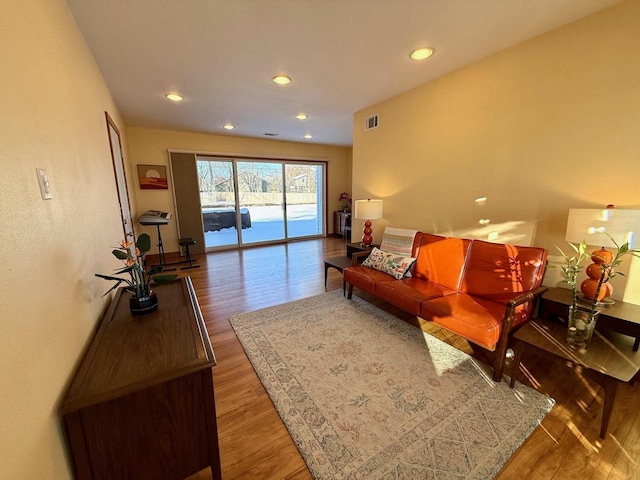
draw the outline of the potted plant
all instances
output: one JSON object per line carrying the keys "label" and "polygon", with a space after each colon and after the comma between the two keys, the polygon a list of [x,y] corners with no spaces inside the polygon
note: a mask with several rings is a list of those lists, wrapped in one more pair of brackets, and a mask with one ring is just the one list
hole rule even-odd
{"label": "potted plant", "polygon": [[561,266],[560,268],[564,276],[563,283],[566,283],[570,285],[572,293],[572,302],[571,307],[576,308],[578,299],[577,294],[577,278],[582,266],[582,262],[590,257],[586,252],[586,244],[584,240],[578,245],[567,242],[571,247],[575,251],[576,255],[569,256],[565,254],[563,250],[558,247],[556,247],[564,258],[565,260],[565,265]]}
{"label": "potted plant", "polygon": [[342,192],[339,199],[340,201],[344,201],[343,207],[343,211],[345,212],[349,212],[350,210],[350,206],[352,201],[347,192]]}
{"label": "potted plant", "polygon": [[112,254],[117,258],[125,263],[125,267],[115,272],[114,275],[128,274],[129,278],[110,275],[94,274],[98,277],[117,282],[103,295],[106,295],[119,286],[123,281],[127,286],[127,291],[131,293],[130,302],[130,308],[132,313],[139,314],[151,312],[157,309],[158,305],[157,295],[149,288],[152,276],[162,271],[163,266],[155,266],[145,273],[144,261],[144,257],[151,247],[151,241],[148,234],[144,233],[139,236],[135,246],[135,253],[131,249],[133,242],[122,241],[116,249],[112,250]]}
{"label": "potted plant", "polygon": [[586,268],[589,278],[584,281],[581,286],[583,293],[592,292],[588,297],[591,301],[590,310],[595,313],[596,307],[603,296],[602,288],[606,287],[610,295],[611,286],[607,282],[618,274],[624,276],[623,273],[616,271],[624,256],[629,254],[636,257],[640,258],[640,250],[630,248],[629,242],[620,245],[608,234],[604,232],[609,238],[616,248],[615,254],[603,247],[593,252],[590,259],[595,263]]}
{"label": "potted plant", "polygon": [[[615,254],[603,248],[595,251],[590,255],[586,253],[586,245],[584,239],[579,246],[569,243],[577,255],[569,256],[558,248],[565,260],[565,265],[561,267],[564,277],[563,282],[570,284],[572,291],[572,303],[569,309],[567,341],[570,345],[586,348],[595,328],[599,312],[596,308],[601,297],[602,288],[605,287],[610,293],[611,287],[607,280],[623,273],[615,271],[625,255],[630,254],[640,258],[640,250],[631,249],[628,242],[620,245],[609,235],[605,233],[616,247]],[[584,298],[589,301],[588,306],[578,305],[577,286],[577,276],[582,267],[581,262],[590,257],[594,263],[587,268],[588,278],[582,282],[581,287],[582,292],[589,291],[594,293]],[[585,284],[589,284],[589,288],[585,289]]]}
{"label": "potted plant", "polygon": [[572,293],[572,302],[569,308],[569,312],[567,324],[567,344],[585,348],[592,335],[599,312],[588,310],[578,304],[577,285],[577,278],[579,273],[582,268],[582,262],[588,259],[590,255],[586,253],[586,243],[584,239],[578,246],[568,242],[575,253],[574,255],[566,255],[563,250],[556,246],[565,260],[565,265],[560,267],[564,277],[563,282],[570,285]]}

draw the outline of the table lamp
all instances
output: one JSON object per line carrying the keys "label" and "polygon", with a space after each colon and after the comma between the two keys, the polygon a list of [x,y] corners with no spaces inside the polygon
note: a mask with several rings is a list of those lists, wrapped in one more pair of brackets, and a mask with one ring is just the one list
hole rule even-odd
{"label": "table lamp", "polygon": [[373,239],[371,235],[372,232],[370,220],[382,218],[383,208],[383,201],[378,199],[369,199],[365,200],[355,200],[355,210],[354,214],[356,219],[365,219],[362,239],[361,241],[363,246],[368,247],[371,245]]}
{"label": "table lamp", "polygon": [[[584,240],[587,245],[602,247],[593,252],[591,258],[595,262],[587,267],[586,272],[589,278],[585,279],[581,285],[581,290],[586,299],[593,300],[601,272],[600,264],[603,258],[607,259],[615,255],[606,249],[607,247],[616,249],[616,245],[612,242],[611,237],[620,245],[629,242],[629,249],[633,248],[636,235],[640,230],[640,210],[615,209],[612,204],[603,209],[570,209],[565,238],[568,242],[578,244]],[[602,284],[598,301],[605,305],[615,303],[609,298],[613,291],[613,287],[608,281]]]}

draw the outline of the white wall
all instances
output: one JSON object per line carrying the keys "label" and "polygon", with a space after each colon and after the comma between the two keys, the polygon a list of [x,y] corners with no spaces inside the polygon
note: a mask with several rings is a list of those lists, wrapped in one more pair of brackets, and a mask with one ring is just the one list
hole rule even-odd
{"label": "white wall", "polygon": [[[107,283],[94,277],[94,272],[110,272],[119,264],[110,255],[111,247],[123,237],[105,119],[107,110],[123,134],[125,129],[101,75],[64,0],[9,0],[2,3],[0,22],[0,92],[0,163],[3,173],[0,179],[0,340],[0,479],[62,479],[71,477],[58,410],[76,365],[108,301],[101,297],[108,287]],[[51,200],[41,199],[35,167],[47,168],[53,195]]]}

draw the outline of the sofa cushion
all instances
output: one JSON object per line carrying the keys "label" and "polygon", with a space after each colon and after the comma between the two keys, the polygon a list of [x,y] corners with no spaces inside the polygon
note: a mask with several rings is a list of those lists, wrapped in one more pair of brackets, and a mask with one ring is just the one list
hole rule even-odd
{"label": "sofa cushion", "polygon": [[369,267],[391,275],[397,279],[401,279],[409,269],[416,259],[412,257],[408,257],[389,252],[384,251],[374,247],[369,255],[362,264],[363,267]]}
{"label": "sofa cushion", "polygon": [[[381,250],[411,257],[416,247],[416,237],[419,231],[415,230],[388,226],[385,229],[380,247]],[[411,268],[405,273],[405,277],[412,277]]]}
{"label": "sofa cushion", "polygon": [[374,293],[376,283],[388,281],[397,281],[390,275],[368,267],[358,266],[351,266],[344,269],[343,273],[343,277],[346,282],[363,290],[373,295]]}
{"label": "sofa cushion", "polygon": [[388,226],[385,229],[380,247],[381,250],[407,256],[411,256],[414,250],[414,241],[418,231],[411,229],[406,229]]}
{"label": "sofa cushion", "polygon": [[522,247],[510,245],[492,243],[478,240],[473,240],[470,250],[461,288],[462,292],[477,296],[504,304],[524,292],[533,290],[541,285],[547,257],[547,251],[541,248],[533,247]]}
{"label": "sofa cushion", "polygon": [[[426,301],[421,304],[420,317],[433,322],[489,350],[494,350],[500,337],[502,323],[505,313],[505,305],[500,303],[462,293],[455,294]],[[522,323],[528,318],[524,306],[516,307],[513,325],[516,326]]]}
{"label": "sofa cushion", "polygon": [[451,238],[430,234],[422,234],[415,254],[417,259],[412,270],[413,277],[431,281],[455,290],[459,291],[462,280],[468,252],[471,241],[467,239]]}
{"label": "sofa cushion", "polygon": [[456,291],[444,286],[435,283],[420,279],[412,278],[405,278],[401,280],[382,282],[378,283],[375,288],[375,296],[408,312],[414,315],[420,315],[421,307],[421,303],[429,299],[435,298],[456,293]]}

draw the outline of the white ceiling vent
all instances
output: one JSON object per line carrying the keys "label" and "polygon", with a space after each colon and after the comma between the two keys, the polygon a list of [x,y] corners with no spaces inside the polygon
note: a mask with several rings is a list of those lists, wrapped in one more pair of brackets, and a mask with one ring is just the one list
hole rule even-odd
{"label": "white ceiling vent", "polygon": [[379,123],[379,116],[380,115],[376,114],[369,117],[365,118],[364,128],[364,132],[378,127]]}

